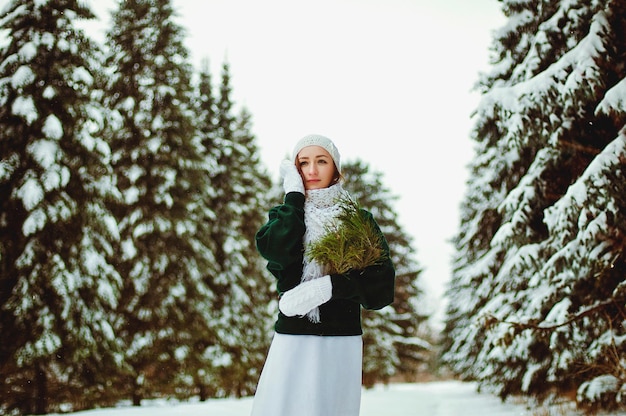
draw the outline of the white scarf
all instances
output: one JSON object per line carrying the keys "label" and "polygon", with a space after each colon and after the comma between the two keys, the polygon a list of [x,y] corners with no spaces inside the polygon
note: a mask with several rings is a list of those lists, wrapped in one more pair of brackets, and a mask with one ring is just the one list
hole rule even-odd
{"label": "white scarf", "polygon": [[[339,203],[341,199],[349,198],[349,194],[343,189],[340,182],[327,188],[311,190],[306,191],[306,195],[304,207],[304,218],[306,230],[303,239],[305,250],[312,243],[323,237],[341,211],[341,207]],[[327,268],[315,261],[308,261],[306,254],[303,263],[303,272],[301,282],[312,280],[323,276],[327,274]],[[319,308],[317,307],[307,313],[308,319],[314,323],[319,323],[320,319]]]}

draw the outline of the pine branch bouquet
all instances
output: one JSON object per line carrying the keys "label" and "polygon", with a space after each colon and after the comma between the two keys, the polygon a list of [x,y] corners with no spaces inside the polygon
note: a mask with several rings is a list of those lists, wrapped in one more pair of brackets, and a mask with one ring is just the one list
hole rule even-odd
{"label": "pine branch bouquet", "polygon": [[325,235],[310,245],[305,254],[309,260],[316,260],[319,264],[328,266],[328,274],[343,274],[353,269],[362,270],[369,266],[382,263],[386,258],[386,253],[383,247],[382,237],[373,222],[368,218],[368,214],[362,210],[357,202],[349,198],[340,199],[341,211],[337,218],[335,225],[329,227]]}

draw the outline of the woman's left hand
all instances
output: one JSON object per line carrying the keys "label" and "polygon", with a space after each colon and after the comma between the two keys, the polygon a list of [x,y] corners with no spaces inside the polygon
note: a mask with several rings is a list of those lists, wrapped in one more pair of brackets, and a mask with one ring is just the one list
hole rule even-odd
{"label": "woman's left hand", "polygon": [[301,316],[305,315],[311,310],[329,301],[332,296],[332,284],[330,274],[325,276],[304,282],[294,288],[283,293],[279,301],[279,308],[282,313],[287,316]]}

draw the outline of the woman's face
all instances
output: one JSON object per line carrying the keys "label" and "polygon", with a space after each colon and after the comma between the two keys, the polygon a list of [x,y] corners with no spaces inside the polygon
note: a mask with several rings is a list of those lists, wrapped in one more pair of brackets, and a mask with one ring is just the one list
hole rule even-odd
{"label": "woman's face", "polygon": [[304,184],[306,190],[321,189],[329,187],[333,182],[335,178],[336,170],[332,157],[323,147],[313,145],[305,147],[298,152],[296,164],[302,176]]}

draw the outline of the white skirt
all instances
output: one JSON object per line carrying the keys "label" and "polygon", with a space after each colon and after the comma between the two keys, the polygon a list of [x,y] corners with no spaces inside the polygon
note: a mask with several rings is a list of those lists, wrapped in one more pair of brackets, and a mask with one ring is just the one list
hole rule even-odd
{"label": "white skirt", "polygon": [[289,335],[276,333],[272,341],[265,364],[260,377],[253,403],[252,416],[358,416],[360,409],[362,373],[362,336],[337,336]]}

